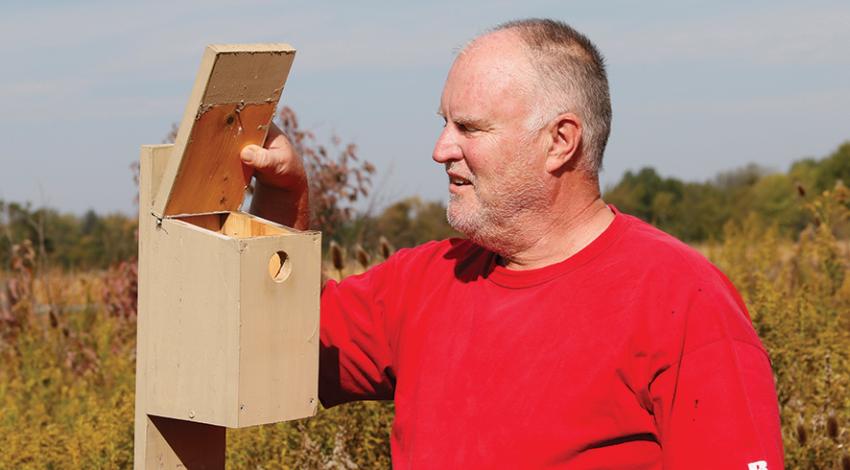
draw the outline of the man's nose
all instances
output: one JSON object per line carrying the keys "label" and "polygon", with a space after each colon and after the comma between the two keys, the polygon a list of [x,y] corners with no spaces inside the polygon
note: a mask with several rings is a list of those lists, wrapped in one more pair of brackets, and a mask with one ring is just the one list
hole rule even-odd
{"label": "man's nose", "polygon": [[435,162],[443,164],[453,161],[457,161],[463,159],[463,153],[460,147],[453,137],[449,126],[446,126],[437,141],[433,150],[432,157]]}

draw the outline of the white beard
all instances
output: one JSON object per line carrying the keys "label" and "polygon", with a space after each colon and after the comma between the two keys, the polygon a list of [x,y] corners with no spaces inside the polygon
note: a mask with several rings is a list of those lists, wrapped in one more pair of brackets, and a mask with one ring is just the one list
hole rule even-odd
{"label": "white beard", "polygon": [[487,198],[483,199],[477,180],[474,176],[470,179],[475,198],[478,202],[477,207],[471,204],[473,195],[469,194],[460,195],[452,193],[447,208],[447,218],[450,225],[479,245],[503,256],[508,256],[525,248],[530,242],[524,232],[528,227],[527,221],[547,208],[547,192],[543,178],[531,176],[537,173],[527,163],[507,170],[502,179],[506,183],[490,190]]}

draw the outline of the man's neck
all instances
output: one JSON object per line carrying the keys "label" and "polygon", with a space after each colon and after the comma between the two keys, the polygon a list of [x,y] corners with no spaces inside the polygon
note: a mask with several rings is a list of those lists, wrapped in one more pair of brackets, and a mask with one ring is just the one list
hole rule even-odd
{"label": "man's neck", "polygon": [[526,270],[540,268],[560,262],[579,252],[604,232],[614,219],[614,214],[599,196],[576,207],[568,208],[561,212],[554,215],[541,229],[538,236],[528,247],[517,252],[500,258],[500,263],[509,269],[516,270]]}

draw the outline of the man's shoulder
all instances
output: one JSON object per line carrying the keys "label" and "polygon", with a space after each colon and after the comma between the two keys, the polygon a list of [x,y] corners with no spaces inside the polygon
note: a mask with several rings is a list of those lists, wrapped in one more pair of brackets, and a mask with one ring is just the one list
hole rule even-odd
{"label": "man's shoulder", "polygon": [[691,333],[696,335],[687,346],[692,349],[728,334],[735,339],[762,348],[755,335],[745,303],[735,287],[725,274],[697,250],[674,237],[653,226],[634,217],[622,214],[628,218],[629,227],[620,240],[619,251],[624,260],[621,267],[627,271],[623,277],[638,281],[631,284],[654,308],[647,310],[652,318],[662,324],[670,324],[671,317],[665,313],[679,309],[666,310],[659,306],[680,305],[690,311]]}
{"label": "man's shoulder", "polygon": [[727,298],[743,308],[743,301],[733,284],[724,273],[696,249],[690,246],[671,235],[635,217],[623,214],[629,221],[629,229],[621,240],[621,252],[626,253],[627,263],[643,274],[642,278],[661,289],[667,289],[671,286],[690,286],[692,290],[714,297],[718,296]]}
{"label": "man's shoulder", "polygon": [[618,214],[624,218],[628,227],[619,241],[617,252],[624,257],[624,262],[639,266],[643,269],[657,271],[661,273],[675,272],[681,274],[705,274],[717,272],[717,268],[699,251],[671,235],[636,217],[623,213]]}

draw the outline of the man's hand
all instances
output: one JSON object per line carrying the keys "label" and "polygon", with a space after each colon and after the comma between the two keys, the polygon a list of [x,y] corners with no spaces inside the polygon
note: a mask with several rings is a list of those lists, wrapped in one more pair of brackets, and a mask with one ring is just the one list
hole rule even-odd
{"label": "man's hand", "polygon": [[253,168],[256,181],[250,212],[260,217],[302,230],[309,228],[308,182],[301,157],[295,151],[289,140],[277,126],[271,123],[264,147],[249,145],[242,149],[240,157],[245,165]]}

